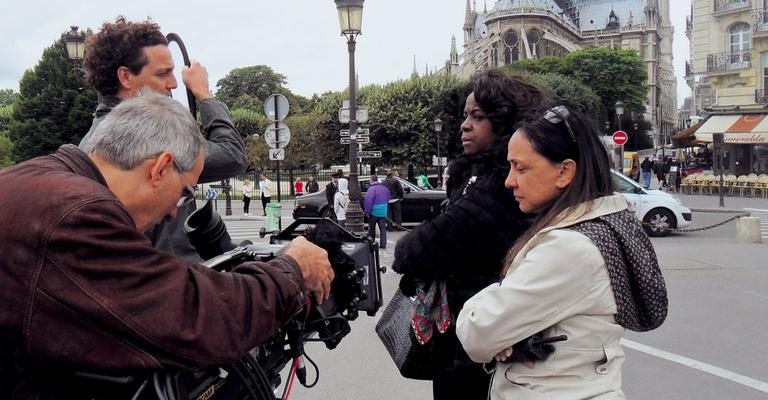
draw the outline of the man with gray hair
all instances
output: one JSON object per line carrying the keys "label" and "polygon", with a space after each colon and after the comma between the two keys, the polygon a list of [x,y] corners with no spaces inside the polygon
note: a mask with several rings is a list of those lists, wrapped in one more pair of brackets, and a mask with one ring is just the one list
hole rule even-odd
{"label": "man with gray hair", "polygon": [[[245,262],[228,273],[218,272],[155,249],[142,233],[165,218],[175,218],[177,209],[193,199],[194,188],[204,167],[205,142],[192,118],[180,104],[167,97],[146,91],[116,106],[94,132],[84,151],[73,145],[65,145],[52,155],[39,157],[0,171],[0,186],[14,188],[0,198],[0,295],[0,398],[83,398],[83,389],[72,380],[74,370],[130,371],[176,367],[198,368],[232,362],[273,335],[276,329],[300,311],[306,303],[306,292],[313,291],[319,303],[329,295],[333,272],[325,251],[299,237],[281,255],[268,262]],[[41,189],[56,196],[37,196]]]}

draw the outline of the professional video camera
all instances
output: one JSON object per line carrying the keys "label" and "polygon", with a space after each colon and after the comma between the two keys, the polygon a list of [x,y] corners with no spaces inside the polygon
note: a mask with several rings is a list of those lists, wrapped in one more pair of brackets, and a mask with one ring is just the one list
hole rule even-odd
{"label": "professional video camera", "polygon": [[317,381],[307,385],[304,358],[318,371],[318,367],[304,351],[304,343],[322,341],[328,349],[334,349],[350,331],[349,321],[356,319],[362,310],[372,317],[382,305],[381,272],[377,245],[371,238],[354,235],[329,218],[300,218],[284,230],[271,236],[268,244],[254,244],[247,242],[238,246],[233,245],[221,218],[213,211],[210,202],[187,218],[185,227],[193,244],[204,257],[220,253],[202,264],[219,271],[228,271],[246,261],[267,261],[277,256],[295,237],[302,236],[326,250],[335,274],[329,299],[317,305],[309,297],[306,309],[283,326],[272,338],[248,352],[236,363],[214,367],[201,371],[153,371],[129,376],[119,377],[96,374],[80,374],[79,376],[106,388],[105,392],[113,396],[105,398],[118,398],[114,383],[119,382],[120,393],[127,394],[127,398],[139,400],[191,399],[208,400],[276,400],[275,392],[281,383],[281,371],[291,362],[291,369],[281,398],[285,397],[294,376],[305,386],[312,387]]}

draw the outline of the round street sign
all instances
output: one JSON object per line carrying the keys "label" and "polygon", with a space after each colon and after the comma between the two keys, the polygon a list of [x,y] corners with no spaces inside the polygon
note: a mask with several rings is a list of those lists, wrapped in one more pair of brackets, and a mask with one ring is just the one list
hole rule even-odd
{"label": "round street sign", "polygon": [[290,130],[286,124],[282,122],[277,123],[277,128],[275,128],[274,124],[270,124],[266,129],[264,135],[265,142],[273,149],[280,149],[286,147],[289,142],[291,137]]}
{"label": "round street sign", "polygon": [[[267,117],[272,121],[280,121],[284,119],[287,115],[289,110],[289,105],[288,101],[286,97],[280,94],[271,94],[266,100],[264,104],[264,111]],[[275,111],[275,103],[277,103],[277,117]]]}
{"label": "round street sign", "polygon": [[614,143],[618,145],[622,145],[626,144],[628,140],[628,136],[626,132],[619,130],[615,132],[614,133],[612,137]]}

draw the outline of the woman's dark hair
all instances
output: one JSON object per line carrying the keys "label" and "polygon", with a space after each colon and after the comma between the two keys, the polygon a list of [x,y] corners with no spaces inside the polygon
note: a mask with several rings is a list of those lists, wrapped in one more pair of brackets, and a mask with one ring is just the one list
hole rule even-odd
{"label": "woman's dark hair", "polygon": [[543,228],[557,222],[563,212],[581,204],[613,193],[615,189],[611,173],[608,153],[606,148],[599,138],[599,132],[592,122],[576,111],[561,105],[557,105],[544,109],[533,111],[530,120],[518,124],[517,128],[523,131],[536,152],[555,164],[570,159],[576,163],[576,170],[572,181],[548,208],[539,213],[533,225],[522,235],[517,240],[507,255],[504,272],[508,269],[515,256],[530,239]]}
{"label": "woman's dark hair", "polygon": [[511,136],[514,132],[515,125],[533,108],[541,104],[543,97],[540,90],[520,76],[511,75],[497,69],[493,69],[473,78],[472,91],[476,102],[492,123],[493,131],[497,136]]}
{"label": "woman's dark hair", "polygon": [[115,23],[104,23],[100,31],[88,39],[84,61],[87,81],[102,95],[113,96],[117,94],[120,88],[120,83],[117,76],[117,71],[121,66],[125,66],[134,74],[139,74],[148,61],[143,51],[145,47],[168,44],[166,37],[161,33],[159,25],[150,21],[136,22],[128,22],[121,16],[116,19]]}

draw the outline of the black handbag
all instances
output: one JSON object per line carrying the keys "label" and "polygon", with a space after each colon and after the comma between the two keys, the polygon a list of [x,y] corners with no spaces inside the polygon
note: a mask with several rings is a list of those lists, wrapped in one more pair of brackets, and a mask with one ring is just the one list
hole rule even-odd
{"label": "black handbag", "polygon": [[418,343],[411,327],[411,321],[415,311],[415,303],[411,298],[403,295],[399,288],[393,296],[376,325],[375,330],[394,362],[402,376],[409,379],[426,380],[432,380],[432,358],[431,353],[432,341],[422,345]]}

